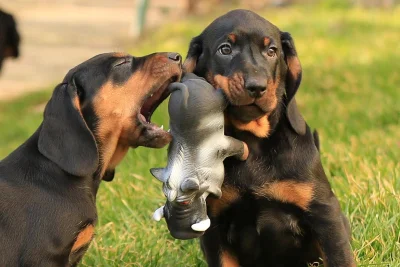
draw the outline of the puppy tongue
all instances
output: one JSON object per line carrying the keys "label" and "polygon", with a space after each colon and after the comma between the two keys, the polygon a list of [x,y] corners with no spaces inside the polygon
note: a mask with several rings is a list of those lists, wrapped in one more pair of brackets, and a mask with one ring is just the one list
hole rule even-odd
{"label": "puppy tongue", "polygon": [[144,123],[143,125],[142,123],[143,130],[142,130],[137,142],[137,145],[152,148],[161,148],[165,146],[170,143],[172,139],[172,135],[159,127],[151,123]]}
{"label": "puppy tongue", "polygon": [[146,119],[144,115],[143,114],[139,114],[140,119],[144,122],[146,122]]}

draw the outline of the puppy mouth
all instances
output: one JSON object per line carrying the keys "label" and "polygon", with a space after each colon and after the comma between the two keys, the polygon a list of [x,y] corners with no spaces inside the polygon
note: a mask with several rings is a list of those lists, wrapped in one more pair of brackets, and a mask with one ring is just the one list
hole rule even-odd
{"label": "puppy mouth", "polygon": [[164,130],[163,126],[160,127],[155,124],[151,122],[151,117],[155,111],[160,105],[170,94],[169,90],[167,89],[170,83],[175,82],[180,80],[180,74],[175,74],[170,76],[166,81],[162,83],[160,87],[156,87],[149,92],[145,97],[142,105],[138,113],[138,119],[139,123],[144,127],[139,138],[139,145],[147,147],[155,148],[159,148],[163,147],[170,142],[172,138],[169,132],[165,131]]}
{"label": "puppy mouth", "polygon": [[178,75],[174,75],[168,79],[158,88],[156,88],[152,90],[148,93],[140,110],[139,115],[139,119],[143,124],[146,123],[148,124],[151,123],[151,118],[154,112],[158,107],[170,94],[169,90],[167,90],[167,88],[170,84],[179,80],[179,76]]}
{"label": "puppy mouth", "polygon": [[239,105],[241,106],[236,105],[232,105],[230,104],[227,109],[227,112],[236,119],[246,123],[251,121],[256,120],[264,116],[266,112],[258,105],[255,103],[251,103],[253,104],[245,105]]}

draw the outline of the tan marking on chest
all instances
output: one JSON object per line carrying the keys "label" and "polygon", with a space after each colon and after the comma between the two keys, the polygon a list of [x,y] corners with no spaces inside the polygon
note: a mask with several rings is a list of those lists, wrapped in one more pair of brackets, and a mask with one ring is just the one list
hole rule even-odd
{"label": "tan marking on chest", "polygon": [[223,251],[222,252],[220,258],[221,259],[221,263],[222,267],[238,267],[240,266],[238,261],[236,257],[235,257],[227,251],[225,250]]}
{"label": "tan marking on chest", "polygon": [[90,224],[80,231],[76,238],[75,242],[72,247],[71,252],[73,252],[90,243],[94,235],[94,226]]}
{"label": "tan marking on chest", "polygon": [[251,121],[247,123],[244,123],[238,120],[231,118],[230,120],[233,126],[237,129],[243,131],[247,131],[252,133],[256,136],[262,138],[264,138],[268,136],[270,131],[270,124],[268,119],[268,115],[266,115],[256,120]]}
{"label": "tan marking on chest", "polygon": [[214,198],[207,198],[207,204],[210,210],[211,215],[215,217],[219,215],[221,211],[222,211],[228,207],[234,202],[238,200],[240,197],[239,191],[234,187],[232,186],[224,186],[220,189],[222,190],[222,194],[221,198],[218,199]]}
{"label": "tan marking on chest", "polygon": [[273,199],[285,203],[289,203],[297,206],[304,210],[308,210],[310,202],[312,201],[314,194],[314,186],[312,183],[308,183],[292,181],[280,181],[266,184],[256,190],[255,193],[257,196],[262,197]]}

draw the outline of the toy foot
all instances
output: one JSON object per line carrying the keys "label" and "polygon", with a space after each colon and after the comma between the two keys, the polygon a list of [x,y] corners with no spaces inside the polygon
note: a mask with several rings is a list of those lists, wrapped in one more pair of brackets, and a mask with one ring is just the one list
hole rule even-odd
{"label": "toy foot", "polygon": [[194,224],[191,226],[192,230],[199,232],[201,232],[205,231],[210,227],[211,223],[210,219],[206,219],[206,220],[201,221],[195,224]]}
{"label": "toy foot", "polygon": [[163,206],[159,208],[154,212],[153,217],[153,219],[156,221],[160,221],[164,216],[164,206]]}
{"label": "toy foot", "polygon": [[243,144],[243,149],[244,151],[241,157],[240,156],[240,160],[244,161],[247,160],[247,159],[249,155],[249,149],[246,143],[244,141]]}

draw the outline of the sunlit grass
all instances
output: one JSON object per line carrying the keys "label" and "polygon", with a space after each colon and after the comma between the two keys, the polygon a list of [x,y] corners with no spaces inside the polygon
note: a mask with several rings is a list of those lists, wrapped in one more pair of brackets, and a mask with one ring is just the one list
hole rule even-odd
{"label": "sunlit grass", "polygon": [[[303,67],[303,80],[297,99],[303,114],[312,128],[317,128],[320,134],[323,165],[344,211],[351,221],[353,232],[352,244],[359,266],[400,266],[400,245],[399,240],[400,202],[400,163],[400,45],[400,9],[388,11],[352,9],[338,9],[328,10],[312,7],[273,9],[260,12],[282,30],[290,32],[294,38]],[[152,213],[164,201],[160,183],[150,176],[149,168],[165,164],[165,150],[136,149],[131,151],[117,170],[117,175],[112,183],[103,183],[98,194],[99,223],[95,240],[83,261],[83,266],[205,266],[197,241],[177,241],[170,237],[164,222],[156,223],[151,220]],[[0,158],[6,155],[29,136],[39,124],[41,119],[41,105],[50,97],[50,91],[45,91],[12,102],[0,104]],[[168,25],[151,32],[131,49],[132,54],[142,55],[156,51],[176,51],[185,55],[190,38],[196,35],[219,14],[215,13],[202,19],[192,18],[184,22]],[[155,114],[156,123],[168,125],[165,103]]]}

